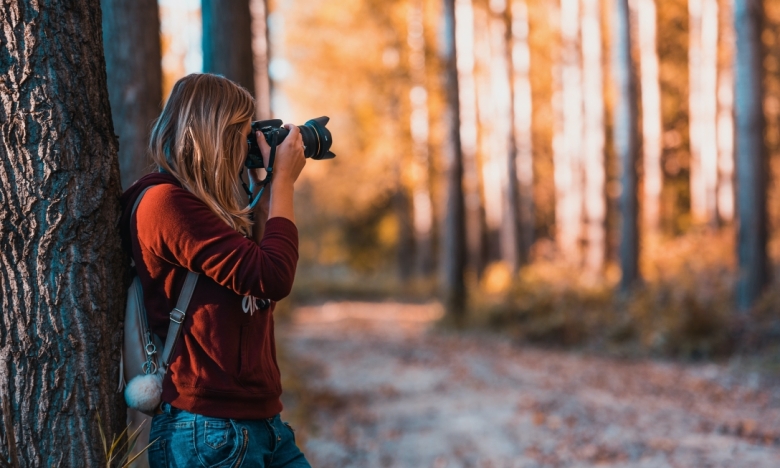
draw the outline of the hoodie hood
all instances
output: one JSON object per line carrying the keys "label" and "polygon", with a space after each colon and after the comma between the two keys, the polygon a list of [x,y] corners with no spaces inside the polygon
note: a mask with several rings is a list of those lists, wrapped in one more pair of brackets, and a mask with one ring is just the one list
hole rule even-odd
{"label": "hoodie hood", "polygon": [[132,256],[131,231],[131,225],[132,209],[139,195],[147,188],[155,185],[168,184],[172,184],[180,187],[182,186],[178,179],[172,175],[167,173],[155,172],[143,176],[130,186],[121,196],[120,201],[122,212],[120,219],[119,226],[122,245],[123,249],[128,255]]}

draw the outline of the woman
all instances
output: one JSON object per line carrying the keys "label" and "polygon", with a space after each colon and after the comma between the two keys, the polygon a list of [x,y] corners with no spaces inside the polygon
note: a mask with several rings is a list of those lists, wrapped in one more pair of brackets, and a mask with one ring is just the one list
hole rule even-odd
{"label": "woman", "polygon": [[[280,376],[276,360],[273,317],[274,302],[290,294],[298,258],[298,236],[293,214],[293,188],[305,162],[299,129],[289,124],[290,134],[277,149],[273,180],[262,200],[252,209],[243,206],[240,175],[248,150],[247,139],[256,104],[247,91],[225,78],[208,74],[193,74],[179,80],[152,131],[150,150],[159,171],[141,178],[126,191],[122,199],[124,209],[121,227],[124,245],[132,254],[143,288],[149,326],[161,339],[166,337],[169,319],[188,271],[200,273],[163,386],[162,403],[152,421],[150,440],[157,440],[148,451],[151,467],[237,466],[250,467],[310,467],[302,452],[295,446],[293,430],[280,420]],[[131,209],[140,193],[149,187],[133,216]],[[257,135],[267,162],[269,148],[261,134]],[[249,171],[250,182],[256,186],[259,174]]]}

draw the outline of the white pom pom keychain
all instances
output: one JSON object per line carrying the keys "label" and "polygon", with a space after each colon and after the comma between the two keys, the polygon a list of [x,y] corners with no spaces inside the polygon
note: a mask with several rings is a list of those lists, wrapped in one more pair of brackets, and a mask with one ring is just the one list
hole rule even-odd
{"label": "white pom pom keychain", "polygon": [[151,374],[139,375],[131,379],[124,391],[125,401],[129,407],[148,414],[154,412],[161,402],[162,386],[162,375],[156,372]]}

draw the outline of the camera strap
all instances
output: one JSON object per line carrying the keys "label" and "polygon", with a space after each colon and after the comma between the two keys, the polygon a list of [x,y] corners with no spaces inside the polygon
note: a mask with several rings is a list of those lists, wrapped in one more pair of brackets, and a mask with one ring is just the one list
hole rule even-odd
{"label": "camera strap", "polygon": [[[242,176],[240,177],[243,186],[249,197],[249,208],[254,208],[262,197],[266,188],[271,182],[273,174],[273,168],[275,160],[275,156],[277,147],[277,132],[273,132],[271,136],[269,160],[268,166],[266,168],[266,178],[258,184],[261,186],[257,194],[253,196],[252,190],[245,183]],[[243,172],[243,167],[242,169],[241,175]]]}

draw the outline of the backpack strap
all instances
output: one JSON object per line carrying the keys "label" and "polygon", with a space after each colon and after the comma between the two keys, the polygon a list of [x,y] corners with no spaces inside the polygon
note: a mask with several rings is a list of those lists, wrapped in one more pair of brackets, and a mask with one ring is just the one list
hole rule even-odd
{"label": "backpack strap", "polygon": [[[186,317],[186,312],[197,282],[199,274],[188,270],[188,273],[174,309],[170,313],[170,323],[162,354],[160,357],[160,366],[164,373],[167,371],[171,356],[174,350],[181,332],[181,327]],[[147,191],[156,185],[152,185],[144,189],[137,198],[133,206],[131,214],[131,219],[134,214],[141,200]]]}
{"label": "backpack strap", "polygon": [[181,332],[181,326],[186,317],[186,312],[198,279],[199,274],[189,270],[178,299],[176,307],[170,312],[170,322],[164,348],[161,357],[161,366],[164,371],[167,371],[171,356],[174,350]]}

